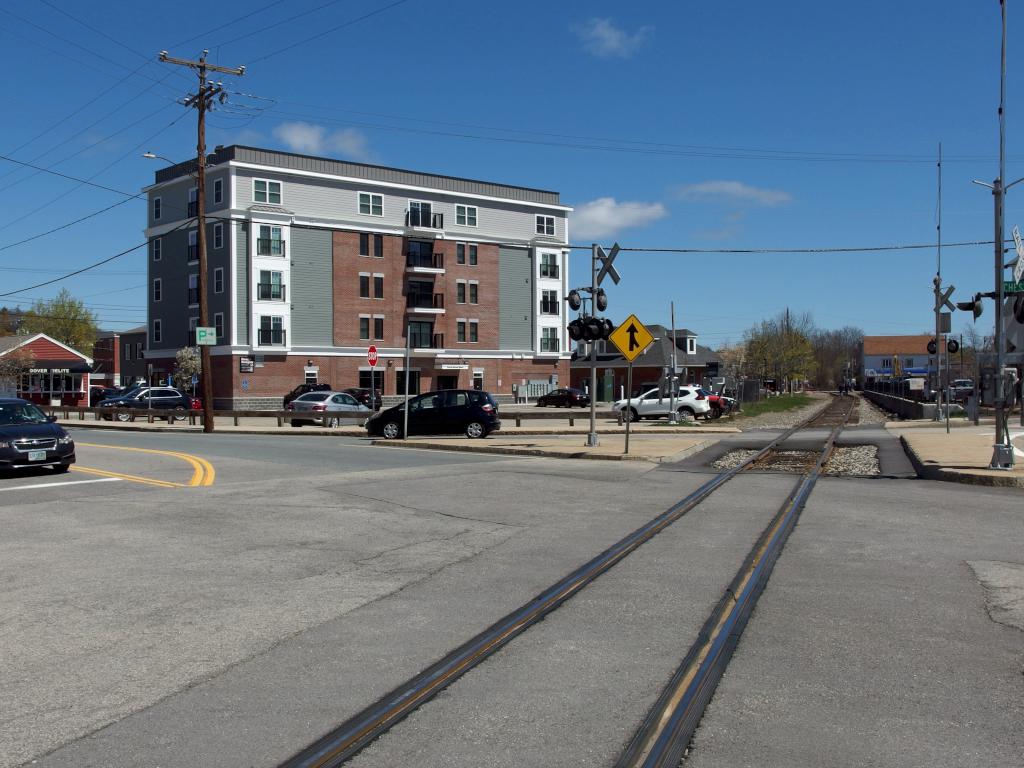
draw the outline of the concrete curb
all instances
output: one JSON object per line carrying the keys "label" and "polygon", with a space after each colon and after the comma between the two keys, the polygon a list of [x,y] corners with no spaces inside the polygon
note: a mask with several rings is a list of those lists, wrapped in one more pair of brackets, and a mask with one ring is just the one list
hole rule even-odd
{"label": "concrete curb", "polygon": [[906,439],[904,435],[900,435],[900,442],[913,467],[919,478],[927,480],[937,480],[993,487],[1011,487],[1015,488],[1024,487],[1024,476],[1017,476],[1009,474],[978,474],[974,471],[969,470],[961,471],[947,468],[924,461],[920,458]]}
{"label": "concrete curb", "polygon": [[508,455],[565,459],[578,459],[620,461],[644,461],[654,463],[675,462],[701,451],[713,444],[712,440],[703,441],[667,456],[649,456],[634,454],[588,453],[584,451],[570,453],[553,451],[542,448],[519,448],[511,446],[500,446],[453,444],[426,442],[390,440],[375,438],[370,443],[375,446],[394,448],[408,448],[503,455]]}

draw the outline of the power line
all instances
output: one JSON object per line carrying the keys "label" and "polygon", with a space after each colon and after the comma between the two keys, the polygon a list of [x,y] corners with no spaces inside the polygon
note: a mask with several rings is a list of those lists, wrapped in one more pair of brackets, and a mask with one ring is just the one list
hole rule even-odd
{"label": "power line", "polygon": [[[330,6],[337,4],[343,0],[329,0],[329,1],[313,8],[307,10],[279,20],[275,20],[273,23],[266,26],[222,42],[217,44],[218,47],[224,47],[242,40],[256,35],[267,30],[298,19],[316,12]],[[271,3],[271,5],[275,5],[279,3]]]}
{"label": "power line", "polygon": [[[803,254],[876,252],[927,249],[934,249],[935,243],[924,244],[848,247],[803,248],[727,249],[692,248],[634,247],[620,247],[619,251],[628,252],[696,254]],[[992,245],[994,241],[968,241],[948,244],[944,243],[942,247],[961,247],[985,245]],[[591,251],[592,245],[571,245],[555,246],[556,247]],[[1007,239],[1007,243],[1014,242]]]}

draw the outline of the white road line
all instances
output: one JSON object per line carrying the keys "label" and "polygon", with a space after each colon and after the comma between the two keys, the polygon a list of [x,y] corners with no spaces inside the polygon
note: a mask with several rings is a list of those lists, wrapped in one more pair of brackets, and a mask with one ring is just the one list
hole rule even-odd
{"label": "white road line", "polygon": [[74,481],[69,481],[19,486],[4,488],[0,488],[0,492],[21,490],[65,486],[90,483],[115,482],[121,481],[121,478],[101,478],[97,479]]}

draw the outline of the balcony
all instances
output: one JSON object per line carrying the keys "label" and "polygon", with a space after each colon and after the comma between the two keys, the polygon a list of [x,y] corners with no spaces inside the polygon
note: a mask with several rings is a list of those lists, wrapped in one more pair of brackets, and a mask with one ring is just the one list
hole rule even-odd
{"label": "balcony", "polygon": [[283,329],[259,329],[258,334],[258,342],[259,346],[286,346],[286,331]]}
{"label": "balcony", "polygon": [[198,250],[198,245],[188,245],[188,262],[197,261],[199,257]]}
{"label": "balcony", "polygon": [[438,293],[430,294],[414,293],[408,295],[406,303],[407,312],[425,314],[443,314],[445,310],[444,294]]}
{"label": "balcony", "polygon": [[444,350],[444,335],[439,333],[430,334],[418,333],[414,332],[410,337],[409,341],[411,349],[420,350]]}
{"label": "balcony", "polygon": [[198,288],[188,288],[187,291],[187,302],[189,306],[194,306],[199,304],[200,294]]}
{"label": "balcony", "polygon": [[187,217],[192,218],[196,217],[198,213],[198,201],[191,201],[187,203]]}
{"label": "balcony", "polygon": [[560,353],[560,343],[558,338],[554,338],[542,337],[540,341],[540,351],[543,353]]}
{"label": "balcony", "polygon": [[257,283],[257,299],[268,301],[286,301],[286,287],[278,283]]}
{"label": "balcony", "polygon": [[406,256],[407,272],[413,273],[430,274],[439,274],[444,272],[444,253],[432,253],[426,254],[418,252],[407,252]]}
{"label": "balcony", "polygon": [[540,277],[545,278],[558,279],[559,275],[559,266],[556,264],[541,263],[540,268]]}
{"label": "balcony", "polygon": [[286,248],[285,241],[278,239],[257,238],[256,242],[257,248],[256,256],[263,256],[284,257],[286,254]]}
{"label": "balcony", "polygon": [[413,209],[406,211],[406,226],[434,229],[443,229],[443,214],[437,213],[432,213],[428,210],[419,210]]}

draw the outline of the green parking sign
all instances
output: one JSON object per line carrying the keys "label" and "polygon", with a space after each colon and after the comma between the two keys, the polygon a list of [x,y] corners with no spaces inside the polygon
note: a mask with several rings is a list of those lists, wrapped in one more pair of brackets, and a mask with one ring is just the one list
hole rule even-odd
{"label": "green parking sign", "polygon": [[201,327],[197,326],[195,329],[196,339],[196,345],[216,345],[217,341],[216,331],[216,327]]}

